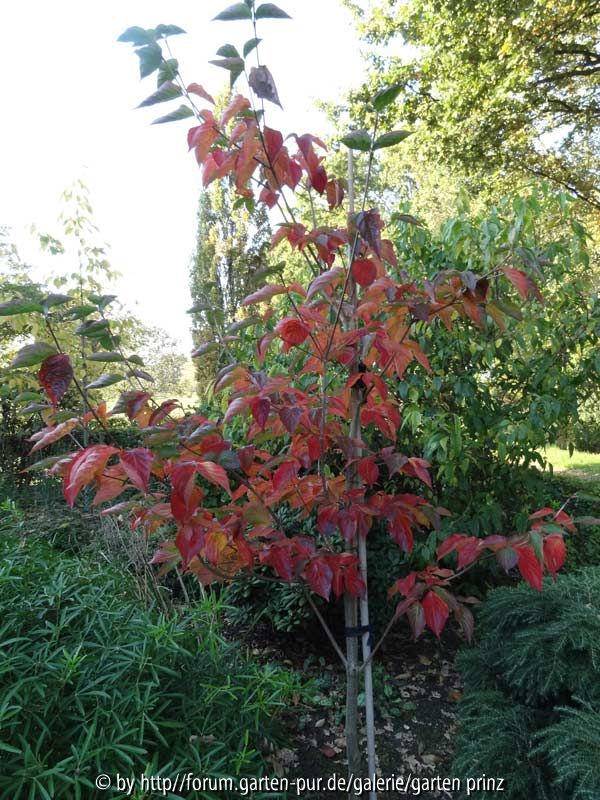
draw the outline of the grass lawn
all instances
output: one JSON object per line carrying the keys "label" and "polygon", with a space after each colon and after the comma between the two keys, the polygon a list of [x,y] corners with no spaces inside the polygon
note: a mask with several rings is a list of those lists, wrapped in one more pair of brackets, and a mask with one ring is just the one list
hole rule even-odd
{"label": "grass lawn", "polygon": [[556,473],[563,473],[567,476],[582,480],[588,482],[597,483],[600,487],[600,453],[590,453],[575,450],[570,457],[568,450],[564,450],[554,446],[551,446],[545,449],[544,454]]}

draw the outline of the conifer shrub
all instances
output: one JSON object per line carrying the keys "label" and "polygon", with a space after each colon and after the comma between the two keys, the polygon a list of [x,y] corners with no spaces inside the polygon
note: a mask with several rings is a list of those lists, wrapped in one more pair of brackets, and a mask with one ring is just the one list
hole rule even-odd
{"label": "conifer shrub", "polygon": [[[507,800],[565,800],[596,800],[600,795],[600,567],[591,567],[544,583],[544,592],[538,592],[525,585],[499,588],[491,592],[478,614],[480,638],[476,646],[465,650],[458,656],[458,665],[465,683],[464,697],[460,704],[460,720],[453,774],[463,779],[486,775],[505,779],[503,797]],[[474,798],[492,797],[488,791],[470,794]]]}

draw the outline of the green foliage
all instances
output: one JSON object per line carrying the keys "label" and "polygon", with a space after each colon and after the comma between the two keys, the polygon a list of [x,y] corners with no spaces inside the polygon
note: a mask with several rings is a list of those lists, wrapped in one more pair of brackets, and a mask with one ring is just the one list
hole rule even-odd
{"label": "green foliage", "polygon": [[[271,230],[267,213],[263,205],[258,208],[237,202],[233,186],[217,181],[202,192],[199,203],[196,248],[190,268],[190,288],[193,304],[193,320],[192,335],[196,347],[216,339],[222,343],[229,333],[228,329],[239,315],[241,301],[263,281],[269,261],[268,253],[271,237]],[[198,385],[204,391],[220,363],[218,354],[212,353],[196,362]]]}
{"label": "green foliage", "polygon": [[[577,417],[578,411],[598,383],[597,343],[600,332],[600,305],[589,269],[585,235],[567,200],[539,190],[526,197],[505,198],[482,214],[465,208],[436,231],[406,222],[401,214],[396,215],[395,242],[400,253],[400,265],[411,278],[430,277],[441,268],[454,271],[458,279],[468,284],[475,269],[501,262],[532,271],[540,282],[545,304],[524,304],[515,290],[493,284],[491,310],[502,309],[510,315],[503,331],[486,321],[480,332],[471,318],[455,322],[451,333],[441,327],[433,332],[423,325],[420,342],[431,363],[433,377],[421,371],[409,372],[397,388],[404,405],[400,436],[401,448],[418,441],[423,456],[434,464],[434,488],[442,504],[463,515],[457,524],[467,524],[473,534],[499,532],[508,521],[504,509],[514,509],[516,468],[544,462],[539,450],[554,439],[562,428]],[[539,222],[540,217],[554,220],[554,231],[550,235]],[[526,497],[536,488],[531,485],[521,485],[519,494]],[[526,469],[521,476],[528,480]]]}
{"label": "green foliage", "polygon": [[[575,5],[569,0],[527,0],[517,3],[507,0],[491,3],[486,0],[387,0],[368,4],[344,0],[359,15],[361,34],[373,46],[371,80],[358,96],[355,110],[373,98],[377,91],[390,85],[398,87],[398,110],[387,110],[390,117],[400,114],[403,121],[415,127],[420,146],[430,164],[449,163],[466,174],[485,175],[504,173],[505,180],[529,174],[549,178],[558,186],[566,187],[597,208],[600,203],[596,166],[599,152],[596,133],[599,79],[597,46],[600,18],[596,0],[583,0]],[[406,47],[391,46],[386,54],[385,45],[395,44],[399,38]]]}
{"label": "green foliage", "polygon": [[[600,767],[597,720],[600,707],[600,569],[596,567],[544,582],[543,593],[523,585],[513,588],[500,588],[491,593],[478,614],[479,641],[476,646],[461,653],[457,661],[465,682],[465,694],[460,706],[460,723],[453,774],[463,777],[485,774],[504,776],[507,800],[530,797],[542,800],[559,800],[567,796],[578,799],[597,797],[600,790]],[[487,797],[486,792],[474,792],[471,797]]]}
{"label": "green foliage", "polygon": [[[222,609],[212,601],[168,617],[154,609],[144,610],[135,598],[132,581],[113,567],[88,561],[84,564],[66,553],[58,554],[48,544],[32,536],[19,540],[17,511],[10,509],[0,525],[0,795],[13,798],[97,798],[93,780],[99,772],[174,776],[188,772],[209,777],[261,774],[268,769],[260,749],[262,741],[276,736],[274,720],[293,690],[292,679],[271,666],[258,667],[244,659],[236,646],[222,640],[215,622]],[[230,797],[227,792],[205,793],[204,798]]]}

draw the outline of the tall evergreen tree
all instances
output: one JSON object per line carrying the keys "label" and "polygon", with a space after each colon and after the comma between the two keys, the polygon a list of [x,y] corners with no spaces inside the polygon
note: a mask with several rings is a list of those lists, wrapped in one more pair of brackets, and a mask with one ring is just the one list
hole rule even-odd
{"label": "tall evergreen tree", "polygon": [[263,206],[255,209],[248,205],[237,202],[232,190],[229,186],[216,182],[202,192],[199,203],[196,250],[192,259],[190,274],[190,288],[194,306],[199,309],[195,315],[193,328],[194,338],[202,339],[202,334],[209,329],[221,328],[234,320],[242,299],[252,291],[267,262],[271,231],[267,212]]}

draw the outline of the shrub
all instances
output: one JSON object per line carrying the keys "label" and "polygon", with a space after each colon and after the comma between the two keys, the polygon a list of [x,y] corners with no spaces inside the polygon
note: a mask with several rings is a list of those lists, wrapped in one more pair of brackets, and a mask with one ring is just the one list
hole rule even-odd
{"label": "shrub", "polygon": [[[0,543],[0,796],[15,798],[100,798],[93,782],[98,773],[172,776],[188,772],[209,777],[261,774],[267,767],[260,743],[278,738],[274,720],[293,690],[292,679],[272,666],[256,666],[244,659],[236,647],[220,637],[215,621],[219,608],[212,602],[171,616],[143,608],[135,601],[132,581],[111,566],[80,562],[69,554],[55,552],[48,543],[37,538],[20,539],[5,521],[15,511],[7,508]],[[201,794],[204,798],[230,797],[225,791]]]}
{"label": "shrub", "polygon": [[[543,800],[598,798],[600,791],[599,725],[600,696],[600,568],[589,568],[554,581],[546,580],[542,594],[525,586],[500,588],[492,592],[481,608],[478,623],[482,634],[478,645],[459,654],[458,663],[465,682],[465,694],[460,706],[460,720],[454,774],[464,779],[484,774],[505,777],[505,796],[508,800],[526,797]],[[484,791],[470,797],[489,797]]]}

